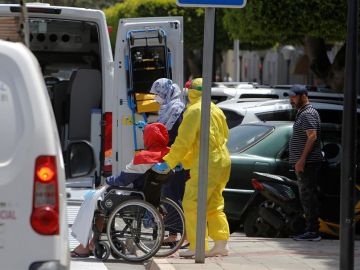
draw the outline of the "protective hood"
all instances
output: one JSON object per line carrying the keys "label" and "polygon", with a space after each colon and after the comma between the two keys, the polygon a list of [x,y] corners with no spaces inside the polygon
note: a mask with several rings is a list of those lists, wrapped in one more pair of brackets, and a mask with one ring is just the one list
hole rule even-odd
{"label": "protective hood", "polygon": [[152,123],[145,126],[143,138],[144,138],[144,145],[146,149],[141,151],[135,155],[133,162],[135,165],[140,164],[149,164],[153,163],[162,162],[163,156],[167,154],[170,149],[167,145],[169,140],[168,133],[166,128],[163,124],[159,123]]}
{"label": "protective hood", "polygon": [[192,89],[188,89],[188,95],[189,103],[187,104],[191,105],[196,103],[201,100],[202,92],[197,90]]}
{"label": "protective hood", "polygon": [[188,95],[189,103],[190,105],[200,101],[202,93],[202,78],[197,78],[195,79],[194,79],[188,83]]}

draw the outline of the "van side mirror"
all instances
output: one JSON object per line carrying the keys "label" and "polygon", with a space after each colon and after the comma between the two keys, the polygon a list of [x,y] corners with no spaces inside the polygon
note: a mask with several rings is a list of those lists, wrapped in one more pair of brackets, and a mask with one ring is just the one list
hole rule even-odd
{"label": "van side mirror", "polygon": [[71,142],[68,146],[64,154],[66,171],[66,178],[74,178],[83,177],[88,175],[92,173],[96,166],[95,155],[92,146],[86,141],[78,141],[74,142]]}

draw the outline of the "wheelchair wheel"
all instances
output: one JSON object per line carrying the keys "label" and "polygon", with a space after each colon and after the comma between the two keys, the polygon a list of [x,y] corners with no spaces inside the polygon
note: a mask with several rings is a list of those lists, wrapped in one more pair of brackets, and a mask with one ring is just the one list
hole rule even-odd
{"label": "wheelchair wheel", "polygon": [[[119,252],[124,253],[126,252],[126,248],[125,243],[124,243],[120,240],[116,238],[115,239],[114,237],[113,242],[116,248],[116,250],[121,251]],[[121,258],[112,248],[111,250],[111,254],[114,259],[119,259]]]}
{"label": "wheelchair wheel", "polygon": [[161,245],[164,234],[163,222],[158,210],[146,201],[131,199],[122,203],[112,211],[107,223],[107,235],[112,251],[117,255],[127,261],[137,262],[141,262],[150,258],[158,251]]}
{"label": "wheelchair wheel", "polygon": [[105,242],[101,241],[96,244],[93,251],[95,258],[99,259],[100,260],[105,261],[109,258],[110,254],[110,249],[109,245]]}
{"label": "wheelchair wheel", "polygon": [[159,250],[154,256],[161,257],[165,257],[170,255],[176,252],[182,245],[184,241],[185,237],[185,220],[184,216],[183,211],[174,201],[168,198],[162,198],[160,201],[160,213],[163,217],[164,229],[164,236],[163,241]]}

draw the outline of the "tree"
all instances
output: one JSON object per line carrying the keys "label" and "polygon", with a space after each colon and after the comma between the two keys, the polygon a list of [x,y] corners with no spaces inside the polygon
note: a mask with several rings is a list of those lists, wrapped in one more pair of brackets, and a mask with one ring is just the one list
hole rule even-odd
{"label": "tree", "polygon": [[325,82],[329,87],[342,91],[343,87],[345,58],[345,43],[336,56],[332,64],[327,55],[327,45],[331,45],[337,42],[344,42],[346,35],[346,19],[347,1],[323,0],[279,0],[275,1],[263,0],[248,0],[246,8],[237,10],[234,9],[225,11],[224,20],[225,27],[229,32],[230,36],[235,39],[239,39],[250,48],[266,48],[279,44],[283,44],[304,45],[306,53],[310,62],[310,67],[316,76]]}
{"label": "tree", "polygon": [[[204,9],[198,8],[182,8],[177,6],[175,0],[125,0],[124,2],[116,5],[105,10],[108,24],[112,26],[114,30],[111,36],[112,44],[114,45],[119,18],[142,17],[177,16],[183,16],[184,20],[184,45],[185,75],[187,78],[189,74],[196,76],[201,76],[201,53],[199,58],[199,52],[202,52],[203,39]],[[221,58],[219,56],[224,49],[228,49],[232,44],[228,36],[227,31],[224,30],[223,21],[223,10],[217,10],[216,46],[217,58]]]}

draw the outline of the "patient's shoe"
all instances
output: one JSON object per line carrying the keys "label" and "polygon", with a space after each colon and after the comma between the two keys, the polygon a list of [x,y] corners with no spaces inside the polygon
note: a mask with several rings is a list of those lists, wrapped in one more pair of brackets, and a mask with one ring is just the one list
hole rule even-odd
{"label": "patient's shoe", "polygon": [[189,249],[181,252],[179,252],[179,256],[182,257],[187,258],[191,258],[195,256],[195,251]]}
{"label": "patient's shoe", "polygon": [[208,257],[224,256],[228,256],[227,241],[228,240],[219,240],[215,241],[215,244],[212,249],[211,249],[205,253],[205,256]]}
{"label": "patient's shoe", "polygon": [[129,254],[137,256],[137,248],[133,240],[129,238],[127,238],[125,242],[125,245],[127,250]]}

